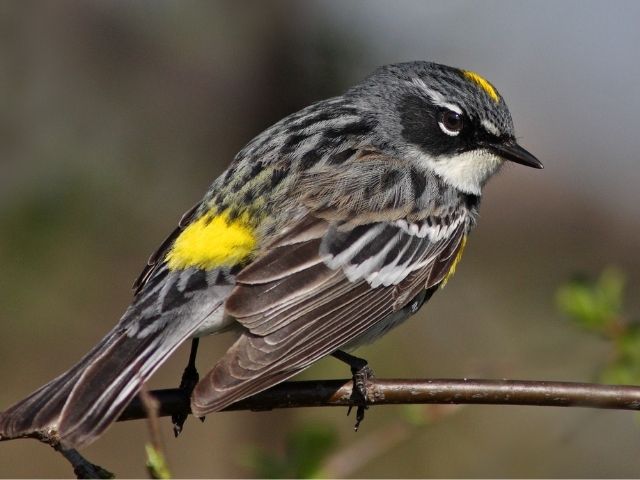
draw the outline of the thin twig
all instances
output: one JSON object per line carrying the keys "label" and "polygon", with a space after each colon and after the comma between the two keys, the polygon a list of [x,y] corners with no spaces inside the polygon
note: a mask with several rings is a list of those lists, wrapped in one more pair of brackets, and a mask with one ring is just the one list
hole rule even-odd
{"label": "thin twig", "polygon": [[160,401],[148,391],[149,390],[144,385],[138,396],[146,417],[148,426],[150,441],[151,445],[157,450],[162,451],[163,449],[158,418],[158,414],[160,406]]}
{"label": "thin twig", "polygon": [[29,436],[49,445],[61,454],[71,465],[75,474],[77,479],[111,479],[116,477],[113,473],[87,460],[76,450],[72,448],[67,448],[62,445],[56,435],[51,435],[47,433],[43,433],[38,432]]}
{"label": "thin twig", "polygon": [[[630,386],[564,382],[501,380],[441,379],[426,380],[372,379],[368,384],[368,405],[413,404],[480,404],[577,407],[628,410],[640,410],[640,387]],[[352,380],[312,381],[286,382],[234,404],[224,410],[250,410],[255,411],[289,408],[337,406],[350,406]],[[168,389],[148,392],[160,401],[158,416],[189,412],[189,400],[181,389]],[[144,418],[146,415],[137,397],[125,410],[119,419],[120,421]]]}
{"label": "thin twig", "polygon": [[[640,410],[640,387],[633,386],[562,382],[504,380],[437,379],[427,380],[394,380],[370,379],[367,384],[367,401],[369,405],[414,404],[477,404],[576,407],[627,410]],[[310,381],[285,382],[265,391],[231,405],[224,410],[247,410],[258,411],[285,408],[336,406],[351,406],[352,380]],[[51,446],[62,453],[72,464],[77,475],[83,477],[108,478],[109,472],[87,461],[75,450],[62,448],[56,436],[45,432],[33,432],[16,438],[35,438]],[[151,417],[190,414],[189,399],[183,389],[166,389],[147,392],[149,397],[156,400],[158,409]],[[138,395],[120,416],[119,421],[149,418],[148,409]],[[8,437],[0,437],[0,441],[12,440]]]}
{"label": "thin twig", "polygon": [[149,430],[150,443],[146,445],[147,457],[147,468],[151,477],[155,479],[163,479],[170,478],[170,472],[168,467],[158,419],[158,414],[160,406],[160,402],[156,397],[152,396],[144,385],[138,396],[146,417]]}
{"label": "thin twig", "polygon": [[77,450],[60,447],[55,449],[60,452],[72,465],[74,473],[78,479],[112,479],[116,476],[111,472],[86,460]]}

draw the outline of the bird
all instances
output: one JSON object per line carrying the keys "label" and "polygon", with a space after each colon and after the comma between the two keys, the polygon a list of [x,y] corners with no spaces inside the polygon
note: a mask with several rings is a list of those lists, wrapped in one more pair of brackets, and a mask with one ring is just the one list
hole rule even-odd
{"label": "bird", "polygon": [[234,342],[202,379],[184,374],[183,385],[189,389],[192,414],[203,417],[292,377],[329,354],[351,365],[355,383],[359,372],[366,372],[367,362],[347,352],[375,340],[416,313],[452,277],[477,218],[484,185],[508,161],[539,169],[544,165],[517,142],[510,110],[494,85],[476,72],[425,61],[415,61],[382,66],[340,95],[317,102],[284,118],[258,135],[237,153],[232,162],[153,254],[134,285],[134,298],[117,324],[76,365],[0,414],[0,439],[45,432],[67,447],[80,448],[94,441],[112,424],[149,378],[183,342],[194,339],[190,364],[193,368],[198,337],[233,330]]}

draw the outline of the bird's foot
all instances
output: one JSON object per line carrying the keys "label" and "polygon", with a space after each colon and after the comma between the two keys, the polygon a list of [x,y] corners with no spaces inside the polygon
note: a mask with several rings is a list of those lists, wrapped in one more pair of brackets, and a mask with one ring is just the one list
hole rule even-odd
{"label": "bird's foot", "polygon": [[[189,361],[183,373],[180,384],[179,389],[183,391],[188,398],[190,398],[192,392],[199,380],[199,374],[195,365],[195,358],[197,353],[198,343],[197,337],[192,343]],[[179,436],[183,429],[184,424],[188,416],[187,412],[181,412],[172,414],[172,423],[175,437]],[[203,421],[204,417],[200,419]]]}
{"label": "bird's foot", "polygon": [[356,407],[356,422],[353,430],[358,431],[359,427],[365,416],[365,412],[368,408],[367,386],[370,379],[374,378],[373,370],[368,366],[368,362],[361,358],[353,356],[342,351],[337,351],[332,355],[336,358],[348,364],[351,368],[353,387],[350,400],[352,402],[348,410],[347,415],[349,415],[354,407]]}
{"label": "bird's foot", "polygon": [[356,409],[356,421],[353,430],[358,431],[359,427],[365,416],[365,412],[368,408],[367,385],[368,381],[374,377],[373,370],[366,364],[358,369],[352,368],[352,375],[353,387],[351,399],[353,403],[349,408],[347,414],[348,416],[355,405]]}

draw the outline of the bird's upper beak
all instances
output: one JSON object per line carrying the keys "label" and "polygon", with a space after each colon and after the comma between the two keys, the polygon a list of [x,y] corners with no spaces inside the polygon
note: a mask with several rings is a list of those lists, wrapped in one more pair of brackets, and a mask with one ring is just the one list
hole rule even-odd
{"label": "bird's upper beak", "polygon": [[504,159],[530,167],[540,169],[544,168],[543,164],[534,156],[518,144],[513,139],[504,143],[494,144],[489,147],[493,152]]}

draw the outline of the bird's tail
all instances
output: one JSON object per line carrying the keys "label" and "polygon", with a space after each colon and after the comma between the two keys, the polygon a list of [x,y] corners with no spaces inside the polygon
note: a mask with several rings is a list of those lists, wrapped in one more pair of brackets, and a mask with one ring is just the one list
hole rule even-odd
{"label": "bird's tail", "polygon": [[0,414],[0,438],[13,438],[41,433],[57,437],[66,445],[77,447],[89,443],[104,431],[118,416],[149,377],[185,338],[186,331],[174,336],[163,331],[142,338],[130,337],[124,332],[112,331],[72,368]]}
{"label": "bird's tail", "polygon": [[67,447],[79,447],[88,444],[104,431],[119,415],[141,388],[143,384],[176,348],[196,331],[200,324],[220,306],[222,301],[218,295],[204,295],[207,302],[198,302],[203,308],[196,311],[178,308],[160,312],[153,316],[140,315],[140,309],[130,307],[119,324],[72,368],[0,414],[0,440],[42,434],[57,438]]}

